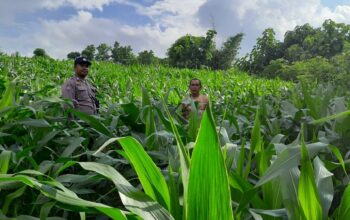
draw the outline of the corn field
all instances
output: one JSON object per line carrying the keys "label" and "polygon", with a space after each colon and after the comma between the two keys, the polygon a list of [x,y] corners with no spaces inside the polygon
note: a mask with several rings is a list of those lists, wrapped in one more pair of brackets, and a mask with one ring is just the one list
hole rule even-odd
{"label": "corn field", "polygon": [[[99,115],[91,116],[74,110],[71,101],[60,98],[60,88],[64,81],[73,75],[73,62],[55,60],[48,58],[29,58],[0,55],[0,219],[102,219],[174,219],[178,220],[247,219],[350,219],[349,155],[350,131],[349,93],[346,89],[331,85],[305,84],[255,78],[235,69],[225,72],[206,70],[173,69],[159,66],[122,66],[105,62],[93,63],[88,78],[97,87],[101,108]],[[201,79],[204,92],[210,97],[210,103],[200,121],[194,111],[187,124],[182,120],[179,105],[182,99],[187,93],[188,81],[194,77]]]}

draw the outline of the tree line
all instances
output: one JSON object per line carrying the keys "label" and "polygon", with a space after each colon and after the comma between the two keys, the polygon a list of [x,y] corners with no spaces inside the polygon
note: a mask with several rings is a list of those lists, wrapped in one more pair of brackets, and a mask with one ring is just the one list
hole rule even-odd
{"label": "tree line", "polygon": [[[180,68],[201,68],[220,69],[225,70],[234,67],[247,71],[258,76],[271,78],[278,77],[287,80],[299,80],[304,79],[308,80],[329,81],[341,80],[345,82],[350,82],[350,25],[342,23],[337,23],[331,20],[325,20],[321,27],[315,28],[307,23],[301,26],[297,26],[292,30],[286,32],[282,41],[276,39],[274,30],[270,28],[265,29],[260,37],[258,37],[256,43],[251,52],[241,58],[237,58],[237,56],[243,36],[243,34],[239,33],[228,38],[219,49],[215,44],[215,37],[217,33],[215,30],[208,30],[205,36],[193,36],[188,34],[177,39],[167,51],[167,57],[162,59],[155,56],[152,50],[146,50],[135,55],[132,50],[131,46],[122,46],[117,40],[112,47],[104,43],[97,46],[89,45],[80,52],[70,52],[66,58],[73,59],[81,54],[92,60],[103,61],[109,61],[120,64],[127,65],[137,64],[148,65],[162,65]],[[40,52],[39,56],[45,54],[44,49],[37,48],[34,52]]]}
{"label": "tree line", "polygon": [[[196,68],[227,69],[232,67],[240,46],[243,36],[242,32],[236,35],[228,38],[221,48],[217,49],[215,45],[214,39],[217,33],[215,30],[208,30],[205,37],[188,35],[181,37],[168,49],[166,58],[160,58],[156,56],[152,50],[144,50],[135,55],[130,45],[126,46],[122,46],[119,42],[115,41],[114,45],[110,46],[105,43],[96,46],[92,44],[87,46],[81,52],[77,51],[74,51],[67,54],[67,59],[73,59],[81,55],[86,57],[91,60],[102,61],[110,61],[118,64],[129,65],[135,64],[150,65],[161,65],[182,68]],[[48,56],[44,49],[38,48],[33,51],[35,57]]]}

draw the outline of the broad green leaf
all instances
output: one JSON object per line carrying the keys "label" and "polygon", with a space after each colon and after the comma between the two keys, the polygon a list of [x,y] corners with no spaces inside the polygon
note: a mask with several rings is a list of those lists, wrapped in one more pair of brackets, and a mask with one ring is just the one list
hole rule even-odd
{"label": "broad green leaf", "polygon": [[12,136],[11,135],[11,134],[0,132],[0,137]]}
{"label": "broad green leaf", "polygon": [[14,82],[8,82],[6,88],[6,89],[0,101],[0,111],[7,107],[12,106],[14,105],[15,101],[15,93],[16,89],[15,84]]}
{"label": "broad green leaf", "polygon": [[75,207],[76,208],[87,211],[90,209],[99,211],[105,214],[113,219],[126,219],[123,213],[119,209],[115,208],[99,203],[92,202],[85,200],[81,199],[75,195],[75,193],[67,189],[64,191],[56,189],[51,186],[42,184],[35,179],[31,177],[22,175],[13,176],[0,174],[0,182],[13,181],[19,181],[27,185],[40,191],[45,196],[58,201],[64,204],[70,205],[66,207],[76,211]]}
{"label": "broad green leaf", "polygon": [[53,131],[52,131],[46,135],[45,136],[44,138],[39,141],[38,142],[38,146],[42,147],[43,146],[47,144],[47,143],[53,139],[54,139],[55,136],[61,132],[56,130],[55,130]]}
{"label": "broad green leaf", "polygon": [[28,119],[20,121],[19,120],[19,124],[21,124],[33,127],[40,127],[38,128],[45,127],[51,127],[51,126],[46,120],[42,119],[34,119],[28,118]]}
{"label": "broad green leaf", "polygon": [[8,172],[9,166],[10,161],[12,153],[11,151],[5,151],[7,150],[3,151],[2,151],[0,155],[0,174],[6,174]]}
{"label": "broad green leaf", "polygon": [[252,152],[260,152],[261,148],[261,142],[260,125],[261,124],[260,119],[260,114],[259,109],[257,109],[254,122],[254,125],[251,136],[251,143],[250,148]]}
{"label": "broad green leaf", "polygon": [[176,93],[177,97],[181,99],[181,96],[179,91],[178,88],[174,87],[171,87],[167,92],[164,97],[165,104],[169,103],[168,102],[169,96],[172,91],[174,91]]}
{"label": "broad green leaf", "polygon": [[245,159],[245,141],[243,140],[241,144],[240,152],[239,153],[239,157],[237,163],[237,172],[242,178],[243,176],[243,171]]}
{"label": "broad green leaf", "polygon": [[215,126],[212,114],[209,105],[204,113],[192,156],[191,163],[188,187],[188,195],[186,203],[187,209],[187,220],[198,219],[204,220],[207,219],[219,219],[223,220],[228,219],[233,219],[229,184],[227,172]]}
{"label": "broad green leaf", "polygon": [[70,137],[65,139],[68,140],[69,144],[64,150],[61,155],[61,157],[70,157],[75,150],[80,146],[81,146],[82,142],[86,139],[82,137]]}
{"label": "broad green leaf", "polygon": [[235,193],[235,201],[239,201],[239,204],[237,209],[236,212],[237,213],[241,212],[250,202],[254,208],[262,208],[266,207],[262,199],[258,196],[257,191],[258,193],[258,188],[254,188],[247,180],[243,178],[238,174],[234,172],[230,172],[229,175],[229,183],[232,188]]}
{"label": "broad green leaf", "polygon": [[104,177],[113,181],[119,192],[120,197],[125,207],[129,210],[145,219],[157,219],[162,220],[173,219],[171,215],[164,208],[154,201],[149,197],[139,190],[135,188],[120,174],[116,170],[110,166],[102,164],[91,162],[80,162],[80,164],[84,169],[96,172],[104,176]]}
{"label": "broad green leaf", "polygon": [[90,182],[94,182],[93,179],[96,175],[85,175],[69,174],[66,174],[59,176],[55,179],[59,182],[64,183],[70,183],[72,184],[77,183],[82,184],[86,184]]}
{"label": "broad green leaf", "polygon": [[[301,154],[301,149],[300,145],[296,145],[298,146],[291,146],[287,148],[280,153],[277,158],[266,171],[264,175],[258,182],[255,187],[256,187],[260,186],[274,178],[286,172],[292,168],[297,166],[300,164]],[[322,143],[318,142],[318,143],[307,144],[306,146],[311,156],[315,155],[318,152],[322,150],[327,149],[327,144]]]}
{"label": "broad green leaf", "polygon": [[293,104],[286,100],[284,100],[283,102],[282,100],[281,107],[281,112],[285,115],[283,116],[288,117],[295,118],[295,114],[299,111],[298,110]]}
{"label": "broad green leaf", "polygon": [[314,161],[313,161],[315,172],[316,184],[318,191],[319,196],[322,207],[324,217],[328,216],[328,212],[330,208],[333,198],[334,192],[333,183],[333,179],[332,181],[333,174],[327,170],[323,163],[319,158],[320,157],[315,157]]}
{"label": "broad green leaf", "polygon": [[302,136],[301,141],[301,171],[299,180],[298,193],[298,200],[299,198],[301,208],[306,219],[323,219],[322,212],[322,208],[315,181],[315,177],[314,173],[307,148],[305,145],[303,135],[303,128],[301,131]]}
{"label": "broad green leaf", "polygon": [[262,214],[275,217],[284,217],[284,219],[287,215],[286,210],[284,209],[275,209],[271,210],[261,209],[249,209],[249,211],[251,211],[255,213]]}
{"label": "broad green leaf", "polygon": [[130,126],[133,130],[141,132],[145,132],[145,126],[144,124],[139,122],[140,113],[139,108],[134,104],[136,103],[129,103],[125,104],[121,104],[122,109],[123,109],[126,114],[127,115],[120,115],[121,120],[126,124]]}
{"label": "broad green leaf", "polygon": [[146,140],[146,146],[151,150],[159,148],[156,144],[156,136],[154,135],[156,132],[156,127],[154,117],[154,112],[150,97],[149,96],[147,91],[143,86],[142,89],[142,99],[143,119],[146,126],[146,132],[145,130]]}
{"label": "broad green leaf", "polygon": [[126,153],[139,178],[142,185],[146,193],[147,194],[168,210],[170,210],[170,202],[169,191],[165,180],[159,169],[148,155],[143,148],[141,144],[131,137],[125,137],[123,138],[119,138],[118,140],[121,145]]}
{"label": "broad green leaf", "polygon": [[300,219],[300,216],[302,216],[302,212],[300,209],[300,203],[298,199],[298,184],[300,173],[299,168],[295,167],[285,172],[280,175],[279,179],[281,183],[280,185],[281,189],[283,203],[284,207],[287,209],[288,218],[291,219]]}
{"label": "broad green leaf", "polygon": [[191,141],[194,141],[196,138],[198,131],[200,122],[200,118],[198,110],[198,108],[195,104],[193,100],[191,99],[190,103],[191,107],[190,118],[189,116],[188,125],[188,136],[189,136]]}
{"label": "broad green leaf", "polygon": [[350,110],[346,111],[339,113],[329,116],[321,118],[317,120],[312,121],[311,124],[318,124],[329,121],[335,119],[336,119],[350,115]]}
{"label": "broad green leaf", "polygon": [[336,146],[330,145],[328,145],[329,149],[330,147],[333,153],[334,153],[342,167],[345,174],[347,175],[347,171],[346,170],[344,161],[342,156],[339,150]]}
{"label": "broad green leaf", "polygon": [[258,197],[257,195],[258,191],[258,188],[251,188],[250,190],[244,191],[239,202],[239,204],[236,213],[240,213],[243,209],[247,208],[247,206],[250,202],[255,203],[251,200],[255,199],[256,201]]}
{"label": "broad green leaf", "polygon": [[[188,185],[189,173],[190,161],[188,152],[187,152],[179,134],[178,130],[170,113],[167,107],[164,103],[164,100],[163,102],[163,106],[166,113],[168,117],[174,134],[177,144],[177,148],[180,161],[181,169],[181,174],[184,191],[183,196],[185,202],[187,199]],[[186,205],[183,206],[183,212],[185,216],[186,214]]]}
{"label": "broad green leaf", "polygon": [[124,137],[120,138],[112,138],[105,142],[95,153],[95,154],[101,151],[108,145],[113,142],[118,141],[121,145],[126,154],[127,158],[130,162],[138,176],[139,179],[147,195],[148,195],[168,210],[170,210],[170,200],[168,187],[164,178],[161,173],[159,169],[154,163],[150,157],[145,151],[140,143],[136,141],[133,137]]}
{"label": "broad green leaf", "polygon": [[251,141],[250,148],[247,165],[246,164],[244,175],[245,178],[247,178],[250,172],[251,165],[252,161],[252,157],[255,152],[260,152],[261,150],[261,146],[262,142],[260,132],[260,121],[259,117],[260,117],[259,109],[257,109],[254,122],[254,125],[251,136]]}
{"label": "broad green leaf", "polygon": [[19,198],[21,196],[22,196],[26,189],[26,186],[24,186],[18,189],[14,192],[7,195],[5,199],[3,204],[2,209],[3,214],[5,214],[6,215],[10,206],[10,205],[14,199]]}
{"label": "broad green leaf", "polygon": [[[237,155],[238,148],[237,145],[235,145],[231,143],[226,143],[224,147],[223,152],[225,163],[228,171],[229,170],[230,170],[234,162],[236,162],[239,155]],[[236,164],[235,165],[236,167]]]}
{"label": "broad green leaf", "polygon": [[[276,178],[262,185],[262,193],[264,202],[267,208],[272,209],[276,209],[281,208],[282,201],[281,184],[279,179],[277,178]],[[259,153],[256,154],[259,174],[261,178],[265,173],[268,168],[270,163],[271,157],[268,152],[268,150],[262,148]]]}
{"label": "broad green leaf", "polygon": [[49,202],[43,205],[40,210],[40,220],[45,220],[47,219],[50,212],[53,207],[56,203],[55,201],[53,202]]}
{"label": "broad green leaf", "polygon": [[103,124],[96,118],[94,116],[88,115],[84,113],[74,109],[69,109],[69,112],[73,113],[76,116],[87,123],[93,128],[97,130],[99,132],[109,137],[113,136],[112,135],[111,131]]}
{"label": "broad green leaf", "polygon": [[182,218],[182,210],[179,201],[179,192],[178,187],[174,179],[174,178],[171,166],[169,164],[168,173],[169,178],[168,181],[169,191],[170,195],[171,209],[171,213],[175,220],[181,220]]}
{"label": "broad green leaf", "polygon": [[156,138],[156,128],[154,116],[154,111],[152,106],[148,106],[144,108],[144,116],[146,128],[145,134],[146,136],[146,145],[148,149],[153,150],[159,149],[159,146],[157,145]]}
{"label": "broad green leaf", "polygon": [[350,185],[349,183],[345,190],[342,196],[342,199],[338,209],[337,220],[341,220],[350,219]]}

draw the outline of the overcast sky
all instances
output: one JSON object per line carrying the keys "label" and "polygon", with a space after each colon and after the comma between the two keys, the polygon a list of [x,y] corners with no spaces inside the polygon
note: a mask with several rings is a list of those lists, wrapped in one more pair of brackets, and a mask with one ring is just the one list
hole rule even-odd
{"label": "overcast sky", "polygon": [[264,29],[271,27],[275,30],[277,39],[282,40],[285,32],[292,29],[297,25],[308,23],[315,27],[319,27],[325,19],[332,19],[338,22],[350,23],[350,0],[0,0],[0,50],[10,54],[19,51],[21,55],[32,56],[34,48],[44,48],[51,57],[63,59],[70,51],[80,51],[90,44],[98,45],[103,42],[112,46],[116,40],[122,45],[131,45],[135,54],[144,50],[153,50],[157,56],[164,57],[167,50],[175,40],[186,34],[199,36],[204,35],[208,29],[215,28],[218,33],[216,40],[218,47],[228,37],[241,32],[245,33],[242,43],[241,55],[249,52]]}

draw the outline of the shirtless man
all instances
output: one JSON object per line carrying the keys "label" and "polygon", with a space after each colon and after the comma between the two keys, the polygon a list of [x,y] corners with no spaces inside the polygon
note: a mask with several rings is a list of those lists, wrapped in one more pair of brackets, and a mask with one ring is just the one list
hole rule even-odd
{"label": "shirtless man", "polygon": [[202,88],[201,82],[198,78],[194,78],[190,80],[189,88],[190,92],[190,95],[186,97],[182,100],[182,106],[181,104],[182,112],[182,116],[187,119],[190,117],[191,110],[191,102],[193,101],[197,107],[199,115],[201,116],[205,109],[208,103],[208,98],[206,95],[202,95],[201,96],[200,91]]}

